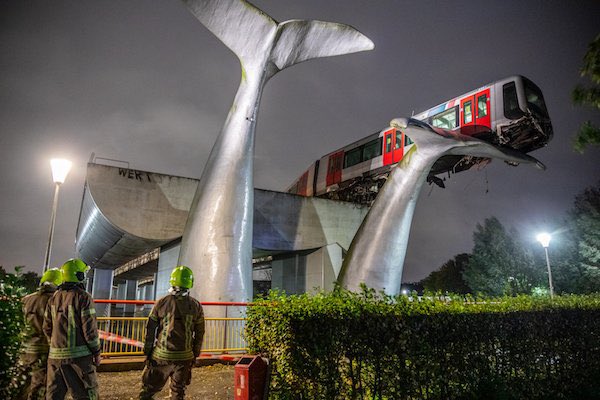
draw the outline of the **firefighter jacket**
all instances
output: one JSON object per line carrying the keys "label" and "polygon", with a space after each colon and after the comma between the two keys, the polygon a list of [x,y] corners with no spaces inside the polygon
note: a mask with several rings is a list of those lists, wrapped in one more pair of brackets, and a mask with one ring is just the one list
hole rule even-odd
{"label": "firefighter jacket", "polygon": [[45,313],[43,330],[49,341],[50,346],[48,358],[69,361],[85,356],[98,354],[101,352],[94,305],[92,297],[84,289],[82,284],[68,282],[62,284],[48,302]]}
{"label": "firefighter jacket", "polygon": [[200,354],[205,327],[204,315],[202,307],[198,301],[188,295],[169,294],[156,302],[149,316],[144,347],[144,353],[155,360],[174,361],[193,360]]}
{"label": "firefighter jacket", "polygon": [[56,286],[52,285],[44,284],[35,292],[26,296],[22,299],[23,307],[23,313],[25,317],[26,327],[22,346],[24,353],[37,354],[48,354],[49,348],[48,341],[42,329],[45,310],[47,303],[56,290]]}

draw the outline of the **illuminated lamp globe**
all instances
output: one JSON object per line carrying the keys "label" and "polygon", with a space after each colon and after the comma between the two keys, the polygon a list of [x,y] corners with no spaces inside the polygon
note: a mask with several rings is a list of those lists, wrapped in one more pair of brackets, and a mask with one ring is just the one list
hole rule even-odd
{"label": "illuminated lamp globe", "polygon": [[70,170],[72,165],[71,161],[64,159],[51,159],[50,163],[51,165],[53,180],[54,183],[61,184],[64,182]]}
{"label": "illuminated lamp globe", "polygon": [[551,235],[547,233],[539,233],[536,238],[541,245],[545,248],[549,247],[549,244],[551,240]]}

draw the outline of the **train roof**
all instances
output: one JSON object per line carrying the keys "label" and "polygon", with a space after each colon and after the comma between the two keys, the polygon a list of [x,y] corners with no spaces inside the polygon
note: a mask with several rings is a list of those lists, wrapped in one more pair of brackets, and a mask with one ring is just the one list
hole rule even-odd
{"label": "train roof", "polygon": [[[532,81],[521,75],[513,75],[508,77],[491,82],[470,91],[462,94],[453,98],[447,100],[435,106],[414,115],[412,118],[419,119],[424,119],[430,116],[438,113],[445,110],[446,105],[449,103],[468,96],[478,92],[484,89],[492,86],[498,84],[502,84],[506,82],[514,81],[518,79],[525,79],[531,82]],[[457,104],[453,104],[453,106]]]}

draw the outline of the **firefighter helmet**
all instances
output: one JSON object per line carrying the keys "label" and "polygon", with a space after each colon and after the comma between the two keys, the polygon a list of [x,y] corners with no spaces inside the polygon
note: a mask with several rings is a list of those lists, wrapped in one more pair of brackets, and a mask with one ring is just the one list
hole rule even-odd
{"label": "firefighter helmet", "polygon": [[85,273],[91,268],[82,261],[83,260],[77,259],[71,259],[63,264],[61,268],[64,282],[82,282],[85,278]]}
{"label": "firefighter helmet", "polygon": [[186,266],[177,266],[172,272],[170,278],[170,285],[174,287],[178,287],[188,289],[192,288],[193,284],[193,273],[191,269]]}
{"label": "firefighter helmet", "polygon": [[57,268],[51,268],[44,272],[44,273],[40,281],[40,285],[47,284],[53,284],[57,286],[61,284],[63,282],[63,278],[61,270]]}

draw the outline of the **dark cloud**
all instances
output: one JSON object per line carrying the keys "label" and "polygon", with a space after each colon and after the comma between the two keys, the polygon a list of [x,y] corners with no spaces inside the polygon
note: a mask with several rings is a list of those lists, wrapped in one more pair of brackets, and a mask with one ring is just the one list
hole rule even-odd
{"label": "dark cloud", "polygon": [[[577,192],[596,182],[598,174],[598,149],[579,155],[571,151],[570,142],[581,121],[598,118],[597,114],[571,106],[570,91],[579,80],[578,70],[588,42],[597,35],[598,1],[561,2],[521,1],[446,2],[282,0],[253,2],[277,20],[307,18],[350,23],[371,38],[377,47],[371,52],[311,61],[293,67],[276,76],[265,88],[259,119],[256,146],[256,186],[281,191],[313,161],[328,152],[385,127],[392,118],[418,112],[484,84],[514,74],[525,75],[542,87],[554,125],[555,137],[548,147],[533,153],[549,167],[545,173],[526,166],[514,168],[497,161],[482,171],[469,171],[449,178],[446,190],[424,187],[417,207],[406,261],[404,281],[416,280],[460,252],[471,250],[474,225],[492,215],[528,236],[541,227],[557,227]],[[85,174],[85,165],[93,151],[97,156],[128,161],[133,168],[199,178],[204,162],[228,112],[240,78],[239,64],[234,55],[205,29],[179,1],[8,1],[0,5],[0,161],[2,192],[0,207],[0,264],[9,267],[22,263],[35,270],[43,263],[53,189],[47,160],[54,156],[70,157],[76,166],[61,190],[53,256],[54,263],[74,255],[74,239]]]}

